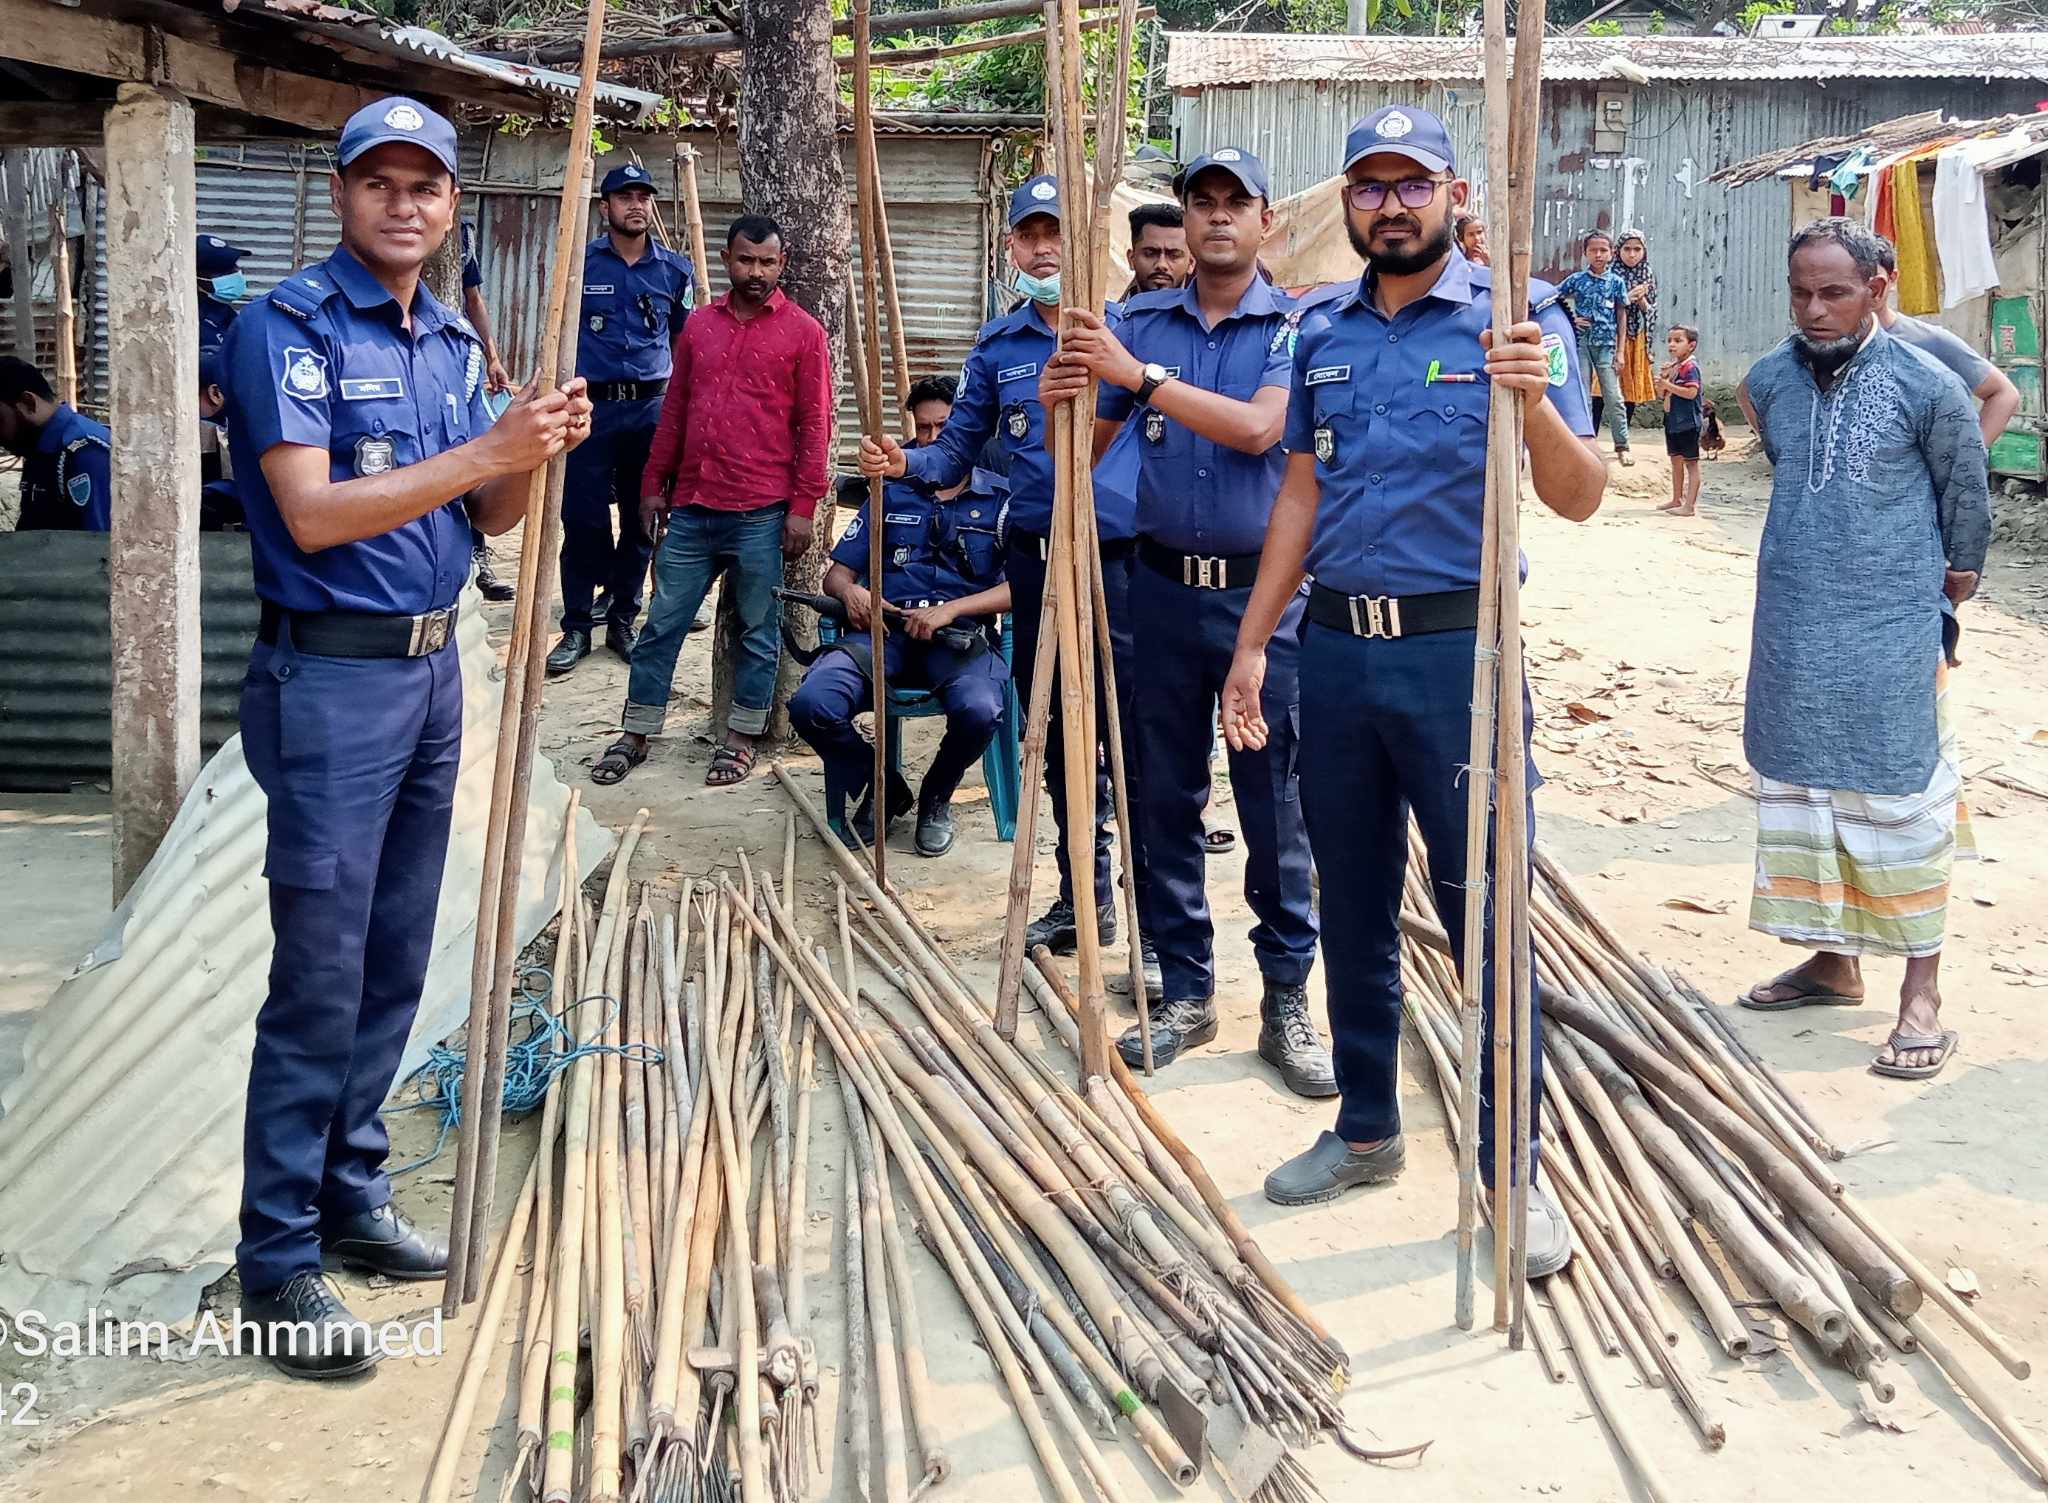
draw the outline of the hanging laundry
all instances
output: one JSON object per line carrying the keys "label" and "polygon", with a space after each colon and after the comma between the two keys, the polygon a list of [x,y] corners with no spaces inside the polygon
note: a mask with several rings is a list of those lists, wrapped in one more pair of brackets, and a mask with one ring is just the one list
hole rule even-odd
{"label": "hanging laundry", "polygon": [[1942,277],[1942,307],[1950,308],[1995,288],[2000,280],[1990,238],[1989,217],[1984,178],[1975,165],[1968,144],[1954,144],[1938,155],[1933,199],[1934,233]]}
{"label": "hanging laundry", "polygon": [[1898,268],[1898,306],[1902,312],[1913,315],[1938,313],[1941,304],[1938,271],[1919,189],[1918,160],[1913,158],[1895,165],[1888,174],[1891,216],[1895,231],[1890,237],[1896,247]]}

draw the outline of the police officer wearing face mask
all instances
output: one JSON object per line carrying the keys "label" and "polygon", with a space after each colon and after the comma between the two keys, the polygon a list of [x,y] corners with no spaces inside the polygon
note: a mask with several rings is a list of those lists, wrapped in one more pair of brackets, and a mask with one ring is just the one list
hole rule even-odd
{"label": "police officer wearing face mask", "polygon": [[[1451,243],[1451,219],[1469,193],[1443,122],[1421,108],[1393,106],[1362,119],[1346,140],[1341,191],[1350,239],[1370,268],[1359,283],[1302,318],[1283,443],[1290,452],[1224,695],[1223,726],[1233,748],[1267,746],[1280,729],[1267,718],[1261,691],[1305,573],[1312,577],[1299,647],[1301,801],[1320,879],[1320,920],[1336,1079],[1341,1098],[1335,1129],[1267,1176],[1264,1193],[1274,1202],[1301,1206],[1394,1177],[1404,1165],[1397,1088],[1401,1001],[1398,930],[1411,810],[1427,850],[1436,904],[1456,959],[1463,961],[1470,707],[1481,560],[1489,398],[1496,383],[1525,395],[1528,470],[1537,499],[1563,517],[1580,521],[1597,510],[1606,479],[1573,359],[1573,328],[1545,285],[1531,285],[1536,316],[1514,326],[1504,347],[1491,347],[1492,272],[1472,265]],[[1535,1176],[1532,1143],[1528,1273],[1553,1273],[1570,1259],[1569,1227]],[[1491,1180],[1492,1108],[1482,1105],[1479,1160]],[[1481,1099],[1494,1092],[1491,1042],[1482,1048]],[[1492,996],[1491,920],[1483,995]],[[1530,1062],[1540,1103],[1540,1047]]]}
{"label": "police officer wearing face mask", "polygon": [[600,185],[606,232],[587,246],[579,311],[578,374],[588,379],[596,413],[591,441],[571,458],[565,483],[561,561],[562,635],[546,662],[554,675],[570,672],[591,652],[598,594],[606,600],[606,646],[630,663],[648,567],[655,545],[639,519],[641,484],[672,365],[672,347],[693,299],[694,272],[689,259],[657,243],[651,234],[656,194],[651,174],[635,163],[611,169]]}
{"label": "police officer wearing face mask", "polygon": [[[907,451],[890,435],[868,435],[860,447],[863,474],[910,478],[933,488],[949,488],[967,478],[985,444],[994,437],[1007,456],[1010,488],[1005,567],[1013,598],[1013,663],[1020,699],[1030,699],[1054,498],[1053,465],[1038,384],[1056,345],[1061,263],[1060,194],[1057,178],[1044,174],[1020,185],[1009,200],[1010,255],[1023,301],[1015,310],[984,325],[965,365],[953,414],[934,444]],[[1128,793],[1135,806],[1140,772],[1131,743],[1131,695],[1140,669],[1133,658],[1127,604],[1134,559],[1136,452],[1132,442],[1120,441],[1097,461],[1094,479],[1102,574],[1114,651]],[[1044,767],[1058,834],[1059,892],[1051,908],[1027,930],[1027,943],[1071,954],[1076,944],[1070,812],[1066,804],[1061,716],[1049,718]],[[1098,774],[1092,845],[1099,936],[1106,944],[1116,937],[1116,907],[1111,886],[1111,795],[1106,768]],[[1145,912],[1147,869],[1138,832],[1132,832],[1140,912]],[[1157,964],[1148,958],[1147,987],[1157,993]],[[1098,710],[1098,731],[1107,734],[1107,714]]]}
{"label": "police officer wearing face mask", "polygon": [[196,236],[196,261],[198,282],[199,346],[203,349],[221,344],[237,315],[236,305],[247,297],[247,280],[238,263],[249,252],[209,233]]}
{"label": "police officer wearing face mask", "polygon": [[[1209,796],[1211,725],[1258,569],[1267,520],[1286,462],[1279,440],[1286,413],[1296,321],[1293,301],[1258,275],[1258,253],[1271,224],[1266,170],[1255,155],[1225,147],[1190,164],[1175,182],[1197,271],[1189,286],[1134,296],[1115,332],[1081,312],[1042,390],[1048,401],[1069,399],[1099,379],[1097,448],[1128,430],[1139,435],[1138,565],[1130,594],[1137,658],[1145,666],[1136,692],[1135,739],[1145,774],[1139,812],[1151,874],[1148,931],[1160,954],[1165,1002],[1151,1013],[1154,1061],[1162,1065],[1216,1035],[1212,927],[1205,889],[1207,857],[1202,812]],[[1296,792],[1293,719],[1296,702],[1295,644],[1303,603],[1298,595],[1285,606],[1263,692],[1270,742],[1230,753],[1232,787],[1247,848],[1245,894],[1258,922],[1250,935],[1264,982],[1258,1051],[1296,1094],[1321,1098],[1336,1094],[1329,1054],[1309,1017],[1306,988],[1316,945],[1308,844]],[[1143,1063],[1143,1040],[1134,1026],[1118,1044],[1127,1063]]]}
{"label": "police officer wearing face mask", "polygon": [[332,1377],[367,1369],[380,1355],[368,1326],[352,1316],[320,1276],[323,1258],[395,1279],[432,1280],[446,1272],[447,1243],[396,1211],[383,1166],[389,1143],[380,1115],[420,1000],[436,917],[461,753],[463,692],[455,634],[458,594],[468,574],[470,518],[495,535],[522,518],[532,472],[590,430],[581,379],[549,392],[523,391],[494,425],[484,404],[485,350],[466,320],[434,299],[419,273],[454,227],[459,197],[455,127],[416,100],[392,97],[365,106],[343,126],[330,191],[342,233],[334,254],[288,278],[235,322],[226,342],[227,405],[262,617],[239,710],[244,758],[267,799],[266,876],[273,938],[268,996],[256,1023],[247,1105],[238,1263],[244,1317],[260,1329],[267,1356],[294,1377]]}

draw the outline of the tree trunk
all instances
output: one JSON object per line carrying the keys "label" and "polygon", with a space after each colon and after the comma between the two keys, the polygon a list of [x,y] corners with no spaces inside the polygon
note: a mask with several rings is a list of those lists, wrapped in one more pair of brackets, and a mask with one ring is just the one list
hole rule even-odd
{"label": "tree trunk", "polygon": [[[787,295],[821,322],[830,337],[835,372],[845,371],[845,293],[851,224],[836,132],[838,89],[831,48],[832,11],[828,0],[746,0],[739,139],[742,195],[746,211],[768,215],[784,228],[789,260],[781,285]],[[722,591],[713,648],[713,718],[722,726],[732,702],[732,658],[738,625],[727,591]],[[785,566],[785,584],[792,589],[816,591],[823,570],[831,518],[829,497],[820,501],[813,545],[805,555]],[[768,733],[778,741],[790,735],[786,705],[801,677],[801,665],[784,656]]]}

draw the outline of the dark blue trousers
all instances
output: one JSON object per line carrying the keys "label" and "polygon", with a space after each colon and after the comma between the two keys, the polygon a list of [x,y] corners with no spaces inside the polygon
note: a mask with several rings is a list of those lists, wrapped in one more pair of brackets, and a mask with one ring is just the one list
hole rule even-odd
{"label": "dark blue trousers", "polygon": [[[1110,545],[1113,555],[1103,559],[1103,580],[1115,667],[1128,796],[1137,828],[1131,831],[1137,895],[1141,917],[1149,912],[1149,872],[1140,817],[1142,777],[1132,733],[1135,719],[1133,695],[1140,668],[1135,658],[1129,597],[1132,575],[1137,566],[1129,545]],[[1029,708],[1047,563],[1037,556],[1038,538],[1012,535],[1007,552],[1006,573],[1012,588],[1013,666],[1020,703]],[[1070,854],[1070,829],[1064,770],[1064,737],[1058,685],[1055,681],[1045,749],[1045,778],[1057,831],[1056,857],[1061,900],[1074,901]],[[1098,907],[1116,900],[1111,878],[1113,794],[1106,760],[1099,756],[1093,836],[1094,883]],[[1098,744],[1106,747],[1107,713],[1098,673]]]}
{"label": "dark blue trousers", "polygon": [[258,644],[244,682],[240,716],[245,759],[268,800],[267,878],[274,940],[267,998],[257,1018],[246,1119],[238,1267],[245,1289],[261,1294],[320,1264],[319,1223],[382,1206],[391,1194],[383,1166],[390,1145],[378,1111],[390,1089],[421,998],[445,862],[462,732],[462,683],[456,645],[412,660],[334,658],[297,653],[283,636],[275,647]]}
{"label": "dark blue trousers", "polygon": [[[887,683],[892,687],[929,689],[945,711],[947,728],[922,784],[920,799],[949,800],[964,775],[984,753],[1005,707],[1009,676],[1000,653],[990,650],[968,653],[892,632],[885,638]],[[839,814],[866,789],[872,777],[873,749],[854,727],[853,718],[872,703],[869,679],[846,651],[825,652],[810,668],[789,705],[792,726],[824,759],[828,813]],[[863,644],[871,651],[871,639],[864,634],[846,640]]]}
{"label": "dark blue trousers", "polygon": [[[1397,1074],[1402,1015],[1398,917],[1407,868],[1407,820],[1412,809],[1427,853],[1435,902],[1459,964],[1463,955],[1471,683],[1475,634],[1471,629],[1388,640],[1360,638],[1309,622],[1303,629],[1300,658],[1300,768],[1303,806],[1320,881],[1321,927],[1335,1071],[1341,1099],[1336,1131],[1350,1142],[1371,1142],[1400,1132]],[[1492,1144],[1492,901],[1488,901],[1481,1064],[1480,1165],[1491,1175]],[[1534,1105],[1541,1102],[1541,1013],[1532,1018]],[[1531,760],[1531,791],[1539,783]]]}
{"label": "dark blue trousers", "polygon": [[[1151,876],[1147,929],[1158,948],[1167,998],[1200,999],[1214,995],[1213,928],[1207,897],[1203,811],[1209,796],[1213,717],[1233,659],[1237,632],[1252,589],[1194,589],[1139,562],[1129,593],[1137,660],[1144,666],[1135,687],[1135,758],[1144,768],[1139,822]],[[1228,753],[1237,816],[1246,844],[1245,896],[1258,921],[1250,936],[1262,976],[1281,985],[1301,986],[1312,969],[1317,932],[1312,906],[1310,850],[1297,793],[1297,656],[1302,597],[1294,599],[1269,645],[1261,705],[1271,736],[1264,750]]]}
{"label": "dark blue trousers", "polygon": [[564,487],[561,571],[563,630],[591,631],[595,624],[592,607],[597,591],[610,592],[609,622],[631,625],[640,609],[654,544],[638,521],[642,482],[662,399],[595,402],[590,436],[568,455]]}

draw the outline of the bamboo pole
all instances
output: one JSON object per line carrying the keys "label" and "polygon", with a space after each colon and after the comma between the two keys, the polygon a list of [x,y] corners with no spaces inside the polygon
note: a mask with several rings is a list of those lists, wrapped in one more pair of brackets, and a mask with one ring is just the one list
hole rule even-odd
{"label": "bamboo pole", "polygon": [[[878,277],[888,317],[890,350],[894,389],[900,426],[906,439],[914,436],[914,424],[910,412],[909,396],[912,380],[886,200],[877,175],[872,198],[874,216],[874,240],[878,256]],[[872,169],[878,172],[878,155],[870,160]],[[877,417],[882,416],[878,402]]]}
{"label": "bamboo pole", "polygon": [[[622,1140],[622,1063],[618,1049],[626,1036],[623,1010],[615,1014],[601,1037],[611,1048],[601,1056],[594,1145],[597,1182],[597,1304],[593,1315],[591,1449],[588,1495],[593,1503],[615,1503],[622,1493],[621,1459],[624,1451],[624,1387],[627,1364],[626,1219]],[[625,997],[630,934],[613,943],[606,973],[608,994]]]}
{"label": "bamboo pole", "polygon": [[[74,199],[73,183],[75,156],[67,151],[60,159],[56,182],[50,205],[49,248],[55,300],[54,359],[54,384],[59,401],[76,407],[78,399],[76,314],[71,282],[72,275],[68,231],[68,207]],[[27,247],[22,246],[22,275],[27,276],[26,257]]]}
{"label": "bamboo pole", "polygon": [[1057,641],[1057,595],[1061,587],[1056,571],[1049,567],[1045,575],[1022,752],[1019,816],[1013,839],[995,1012],[997,1032],[1007,1040],[1015,1038],[1035,859],[1036,825],[1044,767]]}
{"label": "bamboo pole", "polygon": [[1652,1454],[1608,1383],[1604,1365],[1593,1348],[1595,1344],[1584,1307],[1568,1280],[1551,1279],[1548,1284],[1552,1308],[1559,1318],[1591,1402],[1621,1452],[1634,1471],[1650,1503],[1678,1503],[1663,1476],[1651,1460]]}
{"label": "bamboo pole", "polygon": [[[886,1143],[877,1124],[869,1136],[876,1167],[880,1242],[888,1270],[892,1311],[901,1334],[904,1424],[907,1445],[920,1459],[921,1478],[909,1496],[915,1497],[949,1478],[952,1468],[936,1425],[938,1409],[926,1359],[924,1335],[917,1305],[908,1254],[898,1224]],[[906,1179],[913,1167],[904,1165]]]}
{"label": "bamboo pole", "polygon": [[[443,1310],[448,1315],[477,1295],[492,1208],[513,970],[516,964],[516,920],[533,755],[538,729],[544,654],[533,650],[554,592],[537,587],[543,571],[557,550],[566,455],[535,472],[529,484],[515,619],[506,665],[474,949],[461,1133]],[[558,217],[546,315],[534,383],[541,393],[553,389],[561,369],[574,370],[575,326],[566,319],[568,287],[580,274],[590,163],[589,143],[606,0],[592,0],[586,19],[581,67]]]}
{"label": "bamboo pole", "polygon": [[[869,0],[853,0],[851,13],[854,55],[853,108],[855,137],[857,218],[862,268],[863,299],[860,307],[866,388],[871,403],[862,423],[868,433],[879,435],[883,427],[876,232],[879,222],[880,187],[873,120]],[[870,614],[873,753],[870,794],[874,817],[873,865],[877,880],[885,879],[888,818],[886,646],[883,528],[885,480],[877,475],[869,483],[868,585],[873,604]]]}

